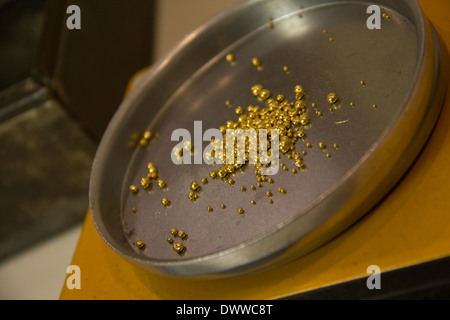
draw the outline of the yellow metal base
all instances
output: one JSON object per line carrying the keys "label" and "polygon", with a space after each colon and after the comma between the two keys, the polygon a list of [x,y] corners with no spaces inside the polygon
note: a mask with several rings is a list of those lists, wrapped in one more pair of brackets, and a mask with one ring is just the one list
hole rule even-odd
{"label": "yellow metal base", "polygon": [[[148,273],[132,265],[119,256],[105,244],[96,231],[89,212],[86,217],[77,248],[74,254],[72,264],[79,266],[81,271],[81,289],[68,289],[64,282],[60,298],[65,299],[273,299],[303,292],[339,283],[349,280],[369,276],[366,272],[368,266],[377,264],[383,272],[440,258],[450,256],[450,203],[448,199],[450,187],[450,93],[445,100],[442,113],[430,140],[409,172],[389,195],[371,212],[340,236],[308,255],[293,262],[269,271],[237,278],[214,280],[199,280],[172,278]],[[437,0],[429,1],[421,0],[422,9],[450,49],[450,21],[447,16],[450,11],[450,0]]]}

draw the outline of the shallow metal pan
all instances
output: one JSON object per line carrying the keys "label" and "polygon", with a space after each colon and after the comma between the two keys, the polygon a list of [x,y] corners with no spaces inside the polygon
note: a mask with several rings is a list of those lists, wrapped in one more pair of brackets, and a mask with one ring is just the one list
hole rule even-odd
{"label": "shallow metal pan", "polygon": [[[228,10],[191,33],[163,59],[153,66],[123,103],[109,125],[98,149],[93,167],[90,186],[90,206],[94,222],[100,234],[109,246],[125,258],[151,271],[169,275],[195,277],[232,276],[276,266],[306,254],[342,232],[379,202],[399,180],[413,162],[431,133],[440,111],[447,79],[442,60],[445,50],[415,1],[286,1],[248,1]],[[293,174],[293,162],[280,155],[289,171],[281,170],[273,177],[274,183],[264,183],[262,188],[250,189],[257,182],[251,168],[233,174],[234,185],[209,177],[207,173],[218,168],[207,164],[175,165],[171,160],[172,149],[178,143],[170,140],[175,129],[186,128],[194,138],[194,121],[202,121],[202,129],[217,128],[230,120],[236,121],[235,107],[264,104],[252,95],[250,88],[258,83],[291,99],[295,85],[302,85],[307,93],[307,105],[310,124],[305,128],[306,138],[297,142],[295,149],[303,151],[305,168]],[[167,185],[164,190],[154,186],[147,191],[139,187],[139,181],[147,172],[147,162],[153,162]],[[382,14],[381,29],[367,28],[369,5],[379,5]],[[154,136],[148,146],[130,147],[130,139],[150,129]],[[208,178],[195,203],[188,199],[190,182]],[[167,240],[168,236],[186,245],[183,254],[177,254]],[[185,239],[175,238],[169,233],[172,228],[184,230],[189,236]],[[329,105],[327,95],[331,92],[338,93],[339,104]],[[262,68],[256,68],[251,61],[255,56],[262,61]],[[196,141],[195,147],[202,151],[208,143]],[[128,191],[131,184],[137,185],[140,191],[136,194]],[[231,51],[236,61],[231,64],[225,58]],[[170,206],[166,207],[160,202],[163,197],[169,198]],[[271,191],[273,203],[269,203],[266,191]],[[135,245],[139,240],[146,244],[141,249]],[[318,146],[321,141],[328,146],[325,151]],[[285,195],[276,191],[280,187],[286,190]],[[237,213],[238,208],[243,208],[246,213]]]}

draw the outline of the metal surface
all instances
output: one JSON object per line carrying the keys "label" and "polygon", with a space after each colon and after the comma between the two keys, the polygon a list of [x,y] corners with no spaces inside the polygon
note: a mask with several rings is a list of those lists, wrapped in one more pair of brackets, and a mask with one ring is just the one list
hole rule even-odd
{"label": "metal surface", "polygon": [[[103,239],[118,253],[152,271],[179,276],[216,276],[233,275],[278,265],[310,252],[348,227],[378,202],[394,185],[413,161],[428,137],[438,116],[443,95],[439,61],[441,47],[415,1],[376,1],[391,18],[383,21],[381,30],[369,30],[366,26],[368,3],[359,1],[291,1],[275,2],[249,1],[225,13],[193,32],[167,56],[150,70],[142,82],[126,99],[112,120],[97,152],[91,177],[90,201],[94,222]],[[236,120],[234,109],[225,106],[225,100],[244,106],[258,103],[250,92],[250,86],[261,82],[274,93],[291,94],[295,85],[302,84],[308,94],[308,106],[314,101],[325,115],[318,117],[310,107],[312,123],[307,132],[307,139],[313,146],[305,157],[306,170],[296,175],[281,170],[274,176],[275,184],[253,191],[241,192],[238,186],[256,183],[251,168],[234,176],[236,184],[233,188],[221,181],[210,181],[203,189],[197,202],[192,204],[187,197],[190,182],[207,176],[212,167],[205,165],[174,165],[170,160],[171,150],[176,143],[170,140],[174,129],[185,128],[194,133],[193,121],[202,120],[203,130],[220,126],[228,120]],[[156,163],[161,176],[169,186],[167,191],[157,190],[131,195],[127,187],[133,183],[138,185],[149,161]],[[172,227],[184,229],[189,235],[186,255],[175,254],[166,240]],[[131,135],[149,129],[158,135],[148,148],[131,149],[128,144]],[[341,107],[329,113],[325,96],[332,91],[338,93],[342,101]],[[223,59],[229,51],[236,55],[236,65],[232,67]],[[249,62],[255,55],[263,61],[263,69],[259,71]],[[320,140],[326,143],[332,156],[328,158],[317,146]],[[171,200],[171,208],[164,208],[160,202],[164,195]],[[133,244],[140,239],[147,245],[145,250],[138,250]],[[272,190],[274,204],[268,204],[265,190]],[[277,194],[276,187],[284,187],[288,192],[284,195]],[[299,151],[306,149],[300,140],[296,147]],[[290,74],[283,72],[282,65],[290,66]],[[235,210],[240,206],[246,210],[242,216]],[[227,204],[227,210],[219,210],[219,203]],[[211,214],[205,209],[209,205],[216,208]],[[281,159],[290,169],[293,162]],[[334,143],[340,144],[337,151],[330,148]],[[271,18],[275,28],[267,28]],[[255,200],[258,205],[252,206],[249,200]]]}

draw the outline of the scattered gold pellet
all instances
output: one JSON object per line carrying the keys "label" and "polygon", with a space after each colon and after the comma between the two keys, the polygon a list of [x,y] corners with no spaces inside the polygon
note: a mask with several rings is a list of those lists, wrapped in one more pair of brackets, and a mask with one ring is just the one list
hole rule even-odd
{"label": "scattered gold pellet", "polygon": [[327,158],[331,158],[331,154],[327,153],[326,156]]}
{"label": "scattered gold pellet", "polygon": [[136,208],[132,207],[134,208],[131,208],[131,210],[134,214],[135,213],[137,212]]}
{"label": "scattered gold pellet", "polygon": [[354,102],[350,102],[350,106],[353,107],[355,106],[355,103]]}
{"label": "scattered gold pellet", "polygon": [[271,94],[269,90],[265,89],[261,90],[261,91],[259,95],[260,98],[266,100],[270,98]]}
{"label": "scattered gold pellet", "polygon": [[149,145],[149,141],[147,139],[141,138],[139,142],[140,146],[145,147],[147,147]]}
{"label": "scattered gold pellet", "polygon": [[226,55],[226,61],[230,63],[231,64],[235,62],[235,58],[234,54],[230,53]]}
{"label": "scattered gold pellet", "polygon": [[227,106],[231,106],[232,104],[230,100],[226,100],[225,103]]}
{"label": "scattered gold pellet", "polygon": [[185,249],[184,244],[180,242],[178,242],[173,244],[173,250],[179,254],[181,254]]}
{"label": "scattered gold pellet", "polygon": [[374,104],[371,106],[375,109],[379,107],[375,104]]}
{"label": "scattered gold pellet", "polygon": [[256,187],[253,185],[252,185],[249,187],[253,190],[256,190]]}
{"label": "scattered gold pellet", "polygon": [[304,126],[305,126],[310,123],[308,122],[310,121],[308,116],[306,114],[302,114],[301,116],[300,114],[300,124]]}
{"label": "scattered gold pellet", "polygon": [[255,57],[253,58],[252,59],[252,64],[257,67],[260,67],[261,65],[262,64],[260,59],[256,57]]}
{"label": "scattered gold pellet", "polygon": [[278,192],[284,194],[286,193],[286,190],[283,188],[278,188]]}
{"label": "scattered gold pellet", "polygon": [[271,199],[269,199],[269,204],[273,204],[275,202]]}
{"label": "scattered gold pellet", "polygon": [[219,206],[223,209],[227,208],[226,207],[224,203],[223,203]]}
{"label": "scattered gold pellet", "polygon": [[227,181],[232,187],[235,183],[235,181],[231,178],[230,177]]}
{"label": "scattered gold pellet", "polygon": [[241,191],[245,192],[247,190],[245,186],[241,186],[240,190],[241,188]]}
{"label": "scattered gold pellet", "polygon": [[170,205],[170,201],[167,199],[169,198],[163,197],[161,201],[161,202],[165,207],[169,207]]}
{"label": "scattered gold pellet", "polygon": [[325,34],[327,33],[327,29],[323,29],[322,33],[323,31],[323,34]]}
{"label": "scattered gold pellet", "polygon": [[266,194],[268,197],[272,197],[272,192],[270,191],[266,191]]}
{"label": "scattered gold pellet", "polygon": [[294,167],[292,170],[293,175],[294,174],[298,173],[297,172],[297,171]]}
{"label": "scattered gold pellet", "polygon": [[193,192],[191,192],[188,194],[188,198],[193,202],[194,202],[198,199],[198,195]]}
{"label": "scattered gold pellet", "polygon": [[158,181],[158,186],[162,189],[166,189],[167,187],[167,185],[164,180],[160,179]]}
{"label": "scattered gold pellet", "polygon": [[261,182],[258,182],[257,184],[258,188],[262,188],[263,186]]}
{"label": "scattered gold pellet", "polygon": [[141,178],[141,183],[140,181],[141,186],[145,189],[149,189],[151,185],[151,182],[149,177],[145,177]]}
{"label": "scattered gold pellet", "polygon": [[152,135],[151,131],[148,131],[148,130],[144,132],[143,137],[144,139],[149,140],[151,139]]}
{"label": "scattered gold pellet", "polygon": [[244,113],[244,109],[240,106],[236,108],[235,111],[236,114],[240,115]]}
{"label": "scattered gold pellet", "polygon": [[206,185],[208,182],[207,178],[203,177],[202,179],[201,177],[201,182]]}
{"label": "scattered gold pellet", "polygon": [[321,142],[318,143],[320,144],[318,144],[321,149],[324,150],[326,149],[326,147],[325,143]]}
{"label": "scattered gold pellet", "polygon": [[383,12],[382,16],[385,20],[389,20],[390,18],[390,16],[388,14],[384,13]]}
{"label": "scattered gold pellet", "polygon": [[207,209],[209,212],[213,212],[213,208],[210,206],[208,206]]}
{"label": "scattered gold pellet", "polygon": [[167,237],[167,241],[169,244],[173,244],[174,240],[173,239],[169,237],[168,239]]}
{"label": "scattered gold pellet", "polygon": [[187,235],[185,231],[181,230],[179,230],[177,234],[177,237],[184,240],[185,239],[187,238]]}
{"label": "scattered gold pellet", "polygon": [[366,82],[362,80],[361,79],[360,83],[364,88],[366,86]]}
{"label": "scattered gold pellet", "polygon": [[271,178],[268,178],[267,181],[268,183],[273,184],[274,182],[275,181]]}
{"label": "scattered gold pellet", "polygon": [[132,194],[136,194],[138,193],[138,189],[135,185],[131,185],[129,188],[130,192],[134,193]]}
{"label": "scattered gold pellet", "polygon": [[334,143],[333,146],[336,150],[340,147],[339,146],[337,143]]}
{"label": "scattered gold pellet", "polygon": [[255,200],[251,200],[251,202],[253,205],[257,205],[256,204]]}
{"label": "scattered gold pellet", "polygon": [[329,93],[327,97],[327,101],[331,104],[335,104],[338,100],[338,97],[336,93],[332,92],[330,93]]}
{"label": "scattered gold pellet", "polygon": [[217,172],[213,170],[214,171],[210,171],[209,174],[209,176],[213,179],[217,178]]}
{"label": "scattered gold pellet", "polygon": [[312,148],[312,144],[308,142],[306,143],[306,147],[311,148]]}
{"label": "scattered gold pellet", "polygon": [[286,73],[289,73],[290,72],[290,68],[286,65],[285,66],[284,64],[283,69]]}
{"label": "scattered gold pellet", "polygon": [[330,42],[333,42],[334,40],[333,36],[332,38],[331,36],[329,39]]}
{"label": "scattered gold pellet", "polygon": [[178,229],[174,228],[173,227],[170,231],[170,233],[174,236],[176,236],[178,233]]}
{"label": "scattered gold pellet", "polygon": [[135,244],[137,248],[142,250],[145,249],[146,246],[144,242],[140,240],[137,240]]}
{"label": "scattered gold pellet", "polygon": [[244,214],[245,212],[242,208],[238,208],[237,210],[239,214]]}
{"label": "scattered gold pellet", "polygon": [[190,187],[191,190],[193,191],[197,191],[199,189],[199,185],[197,181],[192,181]]}

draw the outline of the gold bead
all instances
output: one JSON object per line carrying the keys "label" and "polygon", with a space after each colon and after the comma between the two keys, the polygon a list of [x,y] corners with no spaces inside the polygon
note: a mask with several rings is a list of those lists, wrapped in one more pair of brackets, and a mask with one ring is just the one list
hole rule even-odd
{"label": "gold bead", "polygon": [[253,190],[256,190],[256,187],[253,185],[252,185],[249,187]]}
{"label": "gold bead", "polygon": [[232,187],[235,183],[235,181],[231,178],[230,177],[227,181]]}
{"label": "gold bead", "polygon": [[329,93],[327,97],[327,101],[331,104],[335,104],[337,102],[338,98],[337,94],[333,92]]}
{"label": "gold bead", "polygon": [[151,184],[150,179],[149,177],[146,177],[142,178],[140,183],[141,185],[144,189],[148,189],[149,188]]}
{"label": "gold bead", "polygon": [[209,174],[209,176],[213,179],[215,179],[217,176],[217,172],[213,170],[214,171],[210,171]]}
{"label": "gold bead", "polygon": [[259,96],[260,98],[265,100],[269,99],[271,95],[270,91],[266,89],[262,89],[260,92]]}
{"label": "gold bead", "polygon": [[151,139],[152,135],[151,131],[148,131],[148,130],[144,132],[143,137],[144,139],[149,140]]}
{"label": "gold bead", "polygon": [[139,144],[143,147],[147,147],[149,144],[149,140],[148,140],[144,138],[142,138],[141,140],[140,138]]}
{"label": "gold bead", "polygon": [[306,114],[302,114],[301,116],[300,114],[300,124],[304,126],[308,124],[309,122],[309,118]]}
{"label": "gold bead", "polygon": [[134,214],[135,213],[137,212],[136,208],[132,207],[134,208],[131,208],[131,210]]}
{"label": "gold bead", "polygon": [[235,58],[234,54],[230,53],[229,52],[226,56],[226,61],[230,63],[231,63],[235,62]]}
{"label": "gold bead", "polygon": [[253,86],[252,86],[251,90],[253,95],[255,96],[259,96],[261,91],[264,89],[262,85],[258,84],[257,84]]}
{"label": "gold bead", "polygon": [[261,62],[259,58],[255,57],[253,58],[252,59],[252,64],[257,67],[261,66]]}
{"label": "gold bead", "polygon": [[334,40],[334,38],[330,37],[329,40],[331,42],[335,41]]}
{"label": "gold bead", "polygon": [[283,65],[283,70],[287,73],[291,72],[290,71],[290,69],[286,64],[284,67]]}
{"label": "gold bead", "polygon": [[194,202],[198,199],[198,195],[193,192],[191,192],[188,194],[188,198],[193,202]]}
{"label": "gold bead", "polygon": [[334,143],[333,147],[336,149],[340,148],[338,147],[340,146],[336,143]]}
{"label": "gold bead", "polygon": [[283,194],[287,193],[286,192],[286,190],[282,188],[278,188],[278,191]]}
{"label": "gold bead", "polygon": [[257,205],[256,204],[255,200],[251,200],[251,202],[253,205]]}
{"label": "gold bead", "polygon": [[318,143],[320,144],[318,144],[321,149],[324,150],[326,149],[326,147],[325,143],[321,142]]}
{"label": "gold bead", "polygon": [[331,154],[327,153],[326,156],[327,158],[331,158]]}
{"label": "gold bead", "polygon": [[208,182],[207,178],[203,177],[202,179],[201,177],[201,181],[203,184],[207,184]]}
{"label": "gold bead", "polygon": [[135,244],[137,248],[142,250],[145,249],[145,243],[143,241],[139,240],[135,242]]}
{"label": "gold bead", "polygon": [[210,206],[208,206],[207,209],[210,213],[211,212],[213,211],[213,208]]}
{"label": "gold bead", "polygon": [[245,186],[241,186],[241,191],[245,192],[247,190]]}
{"label": "gold bead", "polygon": [[272,197],[272,195],[271,191],[266,191],[266,195],[269,197]]}
{"label": "gold bead", "polygon": [[187,233],[186,235],[185,231],[181,230],[179,230],[177,234],[177,238],[178,237],[181,239],[185,239],[187,237]]}
{"label": "gold bead", "polygon": [[365,81],[361,80],[360,83],[364,88],[366,85]]}
{"label": "gold bead", "polygon": [[240,115],[244,113],[244,109],[240,106],[236,108],[235,111],[236,114]]}
{"label": "gold bead", "polygon": [[199,185],[197,181],[192,181],[190,187],[191,190],[193,191],[197,191],[199,187]]}
{"label": "gold bead", "polygon": [[222,203],[220,206],[223,210],[224,209],[226,208],[225,204]]}
{"label": "gold bead", "polygon": [[137,194],[138,193],[138,189],[135,185],[131,185],[129,188],[129,189],[133,194]]}
{"label": "gold bead", "polygon": [[180,254],[181,253],[185,250],[185,248],[183,244],[184,243],[178,242],[173,244],[173,250],[178,253]]}
{"label": "gold bead", "polygon": [[164,180],[160,179],[158,181],[158,185],[161,189],[165,189],[167,186]]}
{"label": "gold bead", "polygon": [[178,229],[174,228],[173,227],[170,231],[170,233],[174,236],[176,236],[178,233]]}
{"label": "gold bead", "polygon": [[168,198],[164,197],[165,198],[162,198],[161,202],[165,207],[169,207],[170,205],[170,200],[169,202]]}
{"label": "gold bead", "polygon": [[237,210],[239,214],[244,214],[245,212],[242,208],[238,208]]}
{"label": "gold bead", "polygon": [[173,244],[174,240],[173,239],[169,237],[168,239],[167,237],[167,241],[169,244]]}
{"label": "gold bead", "polygon": [[304,92],[303,87],[300,85],[296,85],[294,88],[294,92],[296,93],[300,93]]}

